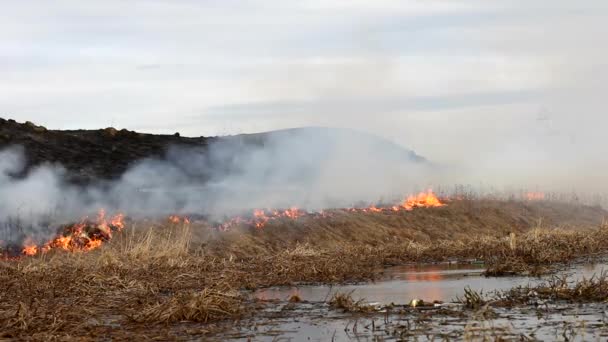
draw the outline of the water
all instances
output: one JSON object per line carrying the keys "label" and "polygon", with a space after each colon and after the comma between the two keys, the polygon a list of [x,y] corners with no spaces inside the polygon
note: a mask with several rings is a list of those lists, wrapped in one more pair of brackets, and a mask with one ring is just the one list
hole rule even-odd
{"label": "water", "polygon": [[[484,265],[464,264],[445,264],[431,265],[414,265],[393,267],[386,270],[383,277],[378,282],[353,285],[332,286],[322,286],[278,287],[263,289],[254,293],[255,298],[263,300],[286,300],[295,294],[305,301],[325,301],[338,292],[352,292],[353,298],[382,304],[401,303],[407,303],[413,299],[422,299],[426,301],[436,301],[449,302],[463,296],[465,287],[486,293],[496,290],[506,290],[517,286],[534,285],[548,278],[512,277],[483,277]],[[569,271],[573,279],[578,279],[600,273],[604,268],[608,269],[603,263],[593,265],[582,265]]]}
{"label": "water", "polygon": [[[387,269],[380,280],[373,283],[337,286],[309,286],[268,288],[256,291],[251,295],[258,299],[276,301],[249,323],[240,326],[231,333],[224,334],[220,339],[263,341],[361,341],[414,339],[421,340],[443,339],[460,340],[466,337],[472,340],[479,340],[497,333],[503,338],[518,340],[522,338],[544,340],[564,340],[566,335],[569,340],[605,340],[608,335],[607,313],[608,303],[572,304],[567,303],[492,309],[496,316],[480,319],[474,311],[461,311],[456,304],[444,304],[447,310],[452,310],[452,314],[443,314],[436,309],[432,310],[418,309],[389,314],[381,313],[369,315],[346,313],[330,309],[326,303],[335,292],[352,292],[352,297],[372,303],[406,305],[414,298],[430,301],[452,302],[457,298],[463,296],[465,287],[486,293],[498,290],[506,290],[516,286],[535,285],[550,278],[510,277],[483,277],[484,265],[447,264],[401,266]],[[578,265],[561,273],[569,275],[571,281],[599,274],[608,266],[603,264]],[[292,295],[297,295],[305,302],[294,304],[286,302]]]}
{"label": "water", "polygon": [[606,341],[608,337],[608,326],[605,313],[608,308],[606,302],[576,305],[554,305],[542,310],[526,308],[502,309],[496,310],[498,316],[494,318],[480,319],[470,312],[465,317],[436,314],[421,320],[424,314],[365,315],[337,314],[333,311],[313,304],[303,304],[297,309],[288,313],[283,312],[280,316],[259,318],[256,324],[238,327],[236,331],[218,336],[217,340],[252,341],[400,341],[408,340],[425,341],[461,340],[476,341],[493,341],[498,339],[508,341]]}

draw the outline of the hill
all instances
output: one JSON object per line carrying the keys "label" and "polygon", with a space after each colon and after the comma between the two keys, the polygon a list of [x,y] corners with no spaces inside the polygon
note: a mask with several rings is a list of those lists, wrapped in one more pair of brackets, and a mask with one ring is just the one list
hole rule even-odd
{"label": "hill", "polygon": [[[321,156],[320,150],[328,151],[340,142],[348,141],[354,151],[365,146],[369,149],[377,150],[401,159],[422,163],[426,160],[411,151],[387,140],[368,134],[346,129],[313,127],[282,130],[269,132],[221,137],[182,137],[177,133],[173,135],[159,135],[135,132],[124,129],[109,128],[94,130],[50,130],[30,122],[22,123],[0,118],[0,150],[13,146],[22,147],[27,160],[26,166],[19,176],[27,174],[31,168],[47,163],[59,164],[67,169],[69,181],[76,183],[85,183],[98,179],[110,180],[119,178],[123,174],[137,161],[148,158],[165,159],[169,150],[176,147],[190,149],[200,149],[204,152],[210,145],[231,145],[233,155],[239,152],[249,153],[248,147],[262,147],[273,142],[280,147],[297,138],[308,146],[313,145],[319,147],[316,152],[310,154],[313,158]],[[235,156],[225,155],[221,160],[213,159],[217,163],[229,162]]]}

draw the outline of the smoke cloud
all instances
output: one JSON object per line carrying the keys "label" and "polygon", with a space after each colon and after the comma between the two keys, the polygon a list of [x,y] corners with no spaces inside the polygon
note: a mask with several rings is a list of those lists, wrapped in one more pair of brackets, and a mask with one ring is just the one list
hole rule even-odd
{"label": "smoke cloud", "polygon": [[265,135],[245,135],[221,138],[204,148],[170,147],[163,159],[142,159],[115,181],[102,181],[86,186],[78,186],[66,183],[67,171],[60,165],[46,164],[33,169],[24,177],[15,179],[12,175],[19,174],[27,163],[19,146],[0,152],[0,221],[5,223],[5,240],[16,239],[23,235],[53,234],[52,222],[67,222],[81,219],[84,214],[93,215],[101,207],[110,212],[121,211],[132,217],[156,217],[181,213],[203,215],[214,221],[257,208],[289,208],[293,206],[307,210],[354,206],[359,203],[373,203],[399,200],[406,194],[425,186],[423,175],[434,168],[432,164],[413,152],[391,142],[374,136],[346,129],[308,128],[275,132]]}
{"label": "smoke cloud", "polygon": [[[310,1],[279,5],[264,1],[248,1],[246,7],[229,2],[207,3],[166,1],[124,4],[114,0],[95,5],[11,3],[9,11],[14,14],[0,23],[5,40],[0,66],[4,79],[2,109],[21,121],[31,120],[57,129],[119,126],[138,131],[198,136],[263,131],[302,126],[335,126],[363,130],[410,147],[433,162],[402,163],[401,153],[346,137],[327,143],[320,133],[257,142],[242,138],[227,138],[205,152],[173,148],[163,160],[143,160],[117,181],[78,188],[62,182],[66,171],[59,165],[46,165],[32,171],[26,179],[12,179],[25,162],[17,148],[2,152],[0,160],[0,216],[28,218],[48,213],[77,217],[100,206],[125,210],[129,215],[173,212],[202,212],[217,217],[245,208],[296,205],[306,208],[349,205],[357,201],[376,201],[426,188],[470,184],[476,189],[527,190],[608,194],[606,144],[605,85],[608,81],[608,49],[604,43],[608,6],[605,0],[584,1],[550,0],[495,2],[478,0],[430,1],[361,1],[337,3]],[[43,229],[46,221],[30,219],[33,229]],[[73,39],[58,41],[54,37],[71,32]],[[166,21],[167,13],[180,20]]]}

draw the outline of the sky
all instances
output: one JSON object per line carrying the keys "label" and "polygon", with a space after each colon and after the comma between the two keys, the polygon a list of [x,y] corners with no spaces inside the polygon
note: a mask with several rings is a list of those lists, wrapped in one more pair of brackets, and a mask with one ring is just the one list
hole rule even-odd
{"label": "sky", "polygon": [[[607,0],[412,0],[282,1],[198,0],[14,1],[0,0],[3,10],[0,31],[0,117],[31,121],[55,129],[115,127],[157,133],[179,133],[189,136],[215,136],[305,126],[347,127],[373,133],[401,144],[434,161],[453,163],[466,159],[469,164],[478,163],[485,170],[504,167],[509,172],[569,175],[582,168],[596,170],[590,177],[601,181],[601,168],[607,166],[604,135],[608,121],[605,111],[605,86],[608,79],[608,48],[605,44]],[[527,165],[520,169],[508,170],[509,165]]]}

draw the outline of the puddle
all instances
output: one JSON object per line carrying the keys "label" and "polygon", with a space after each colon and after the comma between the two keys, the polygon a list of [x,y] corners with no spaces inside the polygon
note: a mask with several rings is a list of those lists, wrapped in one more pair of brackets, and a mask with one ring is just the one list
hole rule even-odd
{"label": "puddle", "polygon": [[[267,300],[287,300],[294,295],[298,295],[303,301],[326,302],[335,292],[352,292],[353,298],[383,304],[404,304],[415,298],[431,301],[451,302],[463,296],[465,287],[486,293],[496,290],[506,290],[517,286],[534,285],[549,278],[547,277],[538,278],[524,277],[486,277],[481,274],[485,270],[484,265],[466,264],[445,264],[431,265],[413,265],[393,267],[386,269],[382,278],[374,283],[370,283],[351,285],[329,286],[322,285],[316,286],[282,287],[267,288],[256,291],[253,295],[256,299]],[[579,265],[567,272],[573,280],[588,277],[608,269],[607,264]]]}
{"label": "puddle", "polygon": [[[216,337],[220,340],[255,341],[387,341],[416,340],[424,341],[443,340],[553,340],[585,341],[590,340],[605,340],[608,336],[608,303],[571,304],[565,303],[551,303],[510,308],[492,308],[489,316],[480,316],[476,310],[463,310],[459,304],[446,304],[440,307],[422,308],[411,308],[407,303],[414,298],[420,298],[426,301],[438,300],[449,302],[463,295],[465,286],[486,293],[496,290],[505,290],[515,286],[539,283],[549,278],[510,277],[488,278],[481,275],[484,270],[484,265],[464,264],[440,264],[436,265],[417,265],[394,267],[385,270],[383,278],[374,283],[339,286],[305,286],[262,289],[253,293],[254,298],[277,301],[268,304],[267,308]],[[389,312],[365,314],[347,313],[331,309],[326,302],[337,291],[344,292],[354,291],[352,297],[366,301],[397,305]],[[579,265],[559,274],[568,274],[571,280],[591,277],[608,269],[608,263]],[[288,298],[296,294],[306,301],[296,304],[287,302]]]}
{"label": "puddle", "polygon": [[378,314],[350,314],[338,313],[319,303],[303,303],[292,309],[284,309],[290,304],[280,305],[277,311],[262,313],[248,324],[241,324],[232,331],[218,336],[218,340],[249,341],[393,341],[413,340],[420,341],[455,340],[484,341],[494,340],[515,341],[545,341],[549,340],[574,341],[605,340],[608,335],[608,327],[605,312],[608,308],[607,303],[597,303],[573,305],[549,305],[543,308],[525,307],[509,309],[500,308],[495,310],[495,318],[478,318],[474,311],[460,311],[456,309],[449,313],[433,310],[424,311],[411,308],[404,313]]}

